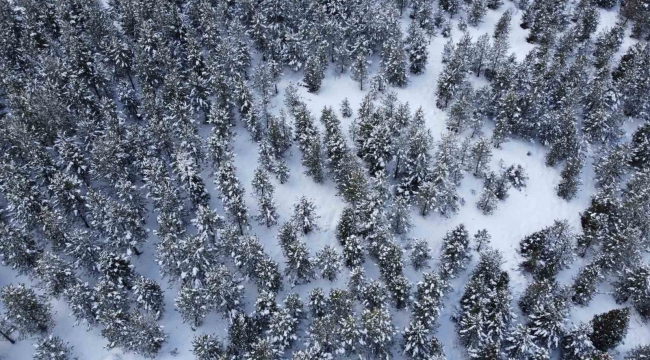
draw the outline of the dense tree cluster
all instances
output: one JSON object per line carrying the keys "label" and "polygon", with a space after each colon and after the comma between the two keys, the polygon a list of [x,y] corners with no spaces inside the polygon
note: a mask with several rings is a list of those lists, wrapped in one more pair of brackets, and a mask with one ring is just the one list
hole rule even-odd
{"label": "dense tree cluster", "polygon": [[[54,331],[52,298],[65,304],[76,324],[97,328],[107,345],[148,357],[158,356],[170,334],[159,323],[171,301],[181,320],[195,331],[216,312],[227,325],[227,338],[207,333],[194,336],[192,352],[197,359],[301,359],[374,358],[445,359],[444,349],[435,332],[452,284],[463,293],[452,317],[458,338],[472,359],[547,359],[557,351],[565,359],[607,359],[624,338],[633,317],[650,318],[650,272],[644,252],[650,247],[650,7],[648,0],[515,1],[522,21],[513,25],[514,12],[500,0],[372,0],[150,1],[0,0],[0,260],[26,284],[10,283],[1,289],[0,336],[11,343],[36,336],[34,359],[74,359],[74,349]],[[529,283],[517,301],[523,316],[517,319],[512,309],[512,268],[503,271],[504,255],[489,246],[503,244],[469,218],[457,221],[441,239],[414,238],[415,215],[451,218],[467,203],[458,192],[472,182],[473,209],[496,217],[501,202],[542,186],[519,164],[492,166],[519,139],[541,145],[547,170],[558,174],[554,190],[562,200],[580,202],[582,185],[596,190],[580,218],[581,234],[564,219],[522,238],[519,244],[522,276],[516,284]],[[438,75],[430,101],[448,117],[432,119],[431,109],[401,102],[394,90],[425,80],[433,69]],[[607,280],[619,308],[595,315],[591,321],[569,326],[570,306],[588,306]],[[358,83],[363,98],[350,93],[336,108],[313,99],[332,91],[334,75]],[[310,191],[332,181],[345,206],[336,220]],[[517,25],[526,30],[531,49],[520,61],[510,50],[510,30]],[[489,11],[501,12],[493,31],[471,37],[467,26],[479,31]],[[584,257],[571,282],[563,286],[556,277],[573,264],[576,256]],[[303,192],[286,215],[286,188],[299,182]],[[608,28],[599,27],[601,8],[618,10],[619,19]],[[152,258],[169,287],[164,288],[141,265]],[[430,49],[438,33],[448,39],[442,50],[442,67]],[[648,345],[630,350],[627,359],[650,357]],[[249,164],[234,151],[251,147],[258,160]],[[429,129],[435,120],[444,120],[447,132],[437,135]],[[254,232],[276,234],[278,249]],[[296,71],[298,82],[284,83],[283,74]],[[294,287],[301,289],[279,301],[275,297]],[[302,171],[295,175],[293,157],[297,154]],[[627,33],[639,41],[623,41]],[[312,281],[319,287],[299,288]]]}

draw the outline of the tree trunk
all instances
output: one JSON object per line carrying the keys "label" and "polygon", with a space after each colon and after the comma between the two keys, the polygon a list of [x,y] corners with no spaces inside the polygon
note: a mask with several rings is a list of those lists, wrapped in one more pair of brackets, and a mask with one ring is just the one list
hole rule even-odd
{"label": "tree trunk", "polygon": [[143,252],[139,250],[134,246],[131,247],[132,251],[137,255],[135,256],[139,256],[143,254]]}
{"label": "tree trunk", "polygon": [[2,337],[3,337],[12,344],[15,344],[15,340],[13,339],[7,334],[3,331],[0,331],[0,335],[2,335]]}

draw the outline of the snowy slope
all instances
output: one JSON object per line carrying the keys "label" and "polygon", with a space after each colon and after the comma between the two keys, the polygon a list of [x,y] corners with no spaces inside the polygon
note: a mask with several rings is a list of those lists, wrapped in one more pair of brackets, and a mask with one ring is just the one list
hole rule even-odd
{"label": "snowy slope", "polygon": [[[449,218],[433,215],[423,218],[414,210],[412,216],[415,225],[407,237],[426,238],[436,257],[440,250],[442,238],[446,232],[462,222],[471,234],[484,227],[492,235],[492,245],[506,256],[503,268],[509,272],[515,300],[531,280],[518,269],[521,259],[517,251],[519,241],[525,236],[553,223],[557,219],[567,219],[577,232],[580,228],[579,213],[587,207],[592,191],[592,164],[589,160],[582,174],[583,185],[575,199],[567,203],[556,195],[555,188],[560,178],[560,169],[547,167],[544,163],[545,148],[540,145],[513,140],[494,151],[491,167],[495,170],[501,160],[507,165],[522,164],[530,179],[526,188],[519,192],[513,189],[505,202],[501,202],[493,215],[485,216],[475,206],[483,182],[466,173],[458,194],[466,201],[459,213]],[[320,229],[304,239],[313,254],[325,245],[339,246],[334,237],[334,230],[344,205],[330,178],[320,185],[303,173],[298,149],[294,146],[288,159],[291,177],[283,186],[273,179],[276,190],[275,196],[281,223],[289,219],[294,201],[304,194],[313,200],[317,207]],[[174,309],[174,301],[179,289],[179,284],[168,285],[167,279],[161,279],[154,258],[156,236],[151,232],[142,256],[133,259],[137,272],[162,284],[165,289],[166,310],[160,322],[171,336],[158,357],[162,359],[192,359],[191,342],[195,334],[216,332],[222,339],[226,338],[227,320],[212,313],[195,333]],[[424,75],[412,76],[405,89],[394,89],[400,101],[409,101],[412,110],[423,107],[427,124],[437,141],[445,130],[446,112],[435,107],[435,86],[441,67],[441,53],[447,38],[434,37],[429,46],[429,62]],[[63,301],[53,301],[56,325],[52,331],[74,346],[73,353],[81,359],[142,359],[142,357],[116,349],[106,350],[99,326],[88,330],[82,326],[76,327]],[[338,111],[340,102],[347,96],[355,112],[365,94],[347,74],[335,76],[330,68],[318,94],[310,94],[301,86],[299,91],[312,113],[318,117],[323,106],[332,106]],[[464,349],[458,344],[450,315],[457,305],[467,277],[478,257],[474,252],[472,264],[452,284],[454,289],[445,298],[445,306],[436,335],[445,347],[445,353],[449,359],[463,358]],[[257,162],[257,148],[244,128],[238,126],[234,145],[237,173],[246,189],[246,202],[250,211],[255,211],[257,204],[251,194],[251,181]],[[469,27],[469,33],[475,38],[486,32],[491,33],[497,20],[506,9],[514,8],[510,41],[512,50],[520,61],[533,46],[525,41],[527,32],[519,28],[521,13],[508,2],[497,11],[489,11],[478,28]],[[588,308],[572,307],[571,318],[573,322],[588,321],[595,314],[618,307],[604,285]],[[625,342],[616,349],[621,353],[650,339],[650,327],[633,314]],[[284,267],[284,259],[276,240],[278,226],[268,229],[253,222],[252,232],[258,235],[268,254]],[[35,338],[25,338],[14,345],[0,341],[0,355],[8,359],[30,359]],[[287,287],[277,295],[279,301],[289,292],[298,292],[304,301],[309,291],[315,287],[330,288],[344,286],[348,272],[346,268],[335,283],[319,279],[292,289]],[[282,109],[283,93],[288,84],[301,82],[302,74],[287,69],[279,84],[280,95],[273,99],[274,113]],[[9,283],[30,282],[28,278],[17,275],[3,266],[0,270],[0,287]],[[207,166],[203,174],[212,196],[211,206],[224,214]],[[562,272],[557,279],[562,283],[569,283],[583,262],[579,258],[569,270]],[[408,324],[409,310],[393,312],[395,325],[401,330]],[[600,29],[614,25],[616,12],[601,10]],[[406,276],[414,283],[421,279],[421,273],[417,272],[407,263],[405,267]],[[251,311],[255,295],[255,285],[247,284],[247,310]],[[365,263],[367,277],[378,278],[378,269],[370,260]],[[150,213],[147,225],[149,230],[156,230],[155,214]],[[472,80],[477,87],[488,82],[483,77]],[[453,39],[458,40],[461,35],[454,22]],[[351,120],[342,118],[342,129],[347,130]],[[627,36],[620,53],[633,42]],[[377,70],[378,59],[373,57],[372,73]],[[631,123],[626,126],[629,132],[639,124]],[[396,358],[402,357],[396,345],[394,352]],[[204,136],[209,132],[207,126],[201,131]],[[169,353],[175,348],[178,352],[177,357]],[[403,20],[406,27],[409,20],[405,15]],[[435,260],[430,265],[435,268],[439,262]],[[485,131],[489,133],[491,124],[487,124]]]}

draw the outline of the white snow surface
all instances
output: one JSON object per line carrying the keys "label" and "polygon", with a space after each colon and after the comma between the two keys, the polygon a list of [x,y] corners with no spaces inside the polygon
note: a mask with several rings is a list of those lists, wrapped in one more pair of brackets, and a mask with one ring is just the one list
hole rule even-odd
{"label": "white snow surface", "polygon": [[[522,259],[518,252],[519,241],[528,234],[552,224],[554,220],[566,219],[576,232],[580,232],[580,213],[587,207],[593,190],[593,159],[589,159],[581,175],[583,183],[576,198],[568,202],[558,197],[555,190],[560,178],[560,167],[550,168],[543,163],[547,149],[541,145],[511,139],[498,149],[493,149],[491,169],[497,169],[501,160],[507,165],[520,163],[529,175],[528,185],[520,191],[511,188],[507,201],[500,201],[493,215],[485,216],[475,207],[483,182],[466,173],[458,192],[465,202],[458,213],[448,219],[434,213],[424,218],[413,208],[412,215],[414,227],[404,238],[425,238],[434,252],[429,271],[438,267],[437,259],[445,233],[463,222],[471,235],[484,227],[492,237],[491,246],[503,252],[505,263],[502,268],[509,272],[514,297],[513,309],[517,310],[516,300],[532,279],[518,268]],[[344,206],[344,200],[338,196],[331,178],[319,185],[303,173],[299,151],[294,145],[287,160],[291,173],[288,182],[282,185],[273,178],[276,204],[280,215],[279,224],[290,219],[294,202],[304,195],[312,199],[317,207],[319,230],[303,238],[313,255],[326,244],[342,250],[334,236],[335,228]],[[137,272],[160,283],[165,291],[165,311],[160,322],[170,336],[156,359],[195,359],[190,348],[195,334],[216,333],[223,342],[227,341],[228,320],[212,312],[195,332],[183,321],[173,305],[180,286],[161,278],[154,257],[157,238],[153,233],[157,226],[155,214],[151,210],[146,224],[150,234],[142,256],[131,258]],[[445,131],[446,112],[435,107],[435,87],[441,68],[442,49],[448,39],[438,36],[431,39],[429,47],[429,60],[424,75],[411,75],[408,86],[402,89],[392,87],[401,102],[409,101],[412,112],[422,106],[428,127],[437,141]],[[73,346],[73,354],[83,360],[139,360],[145,357],[117,349],[106,349],[107,341],[100,335],[101,327],[75,326],[65,301],[52,299],[55,324],[52,331]],[[298,86],[300,94],[314,116],[319,117],[323,106],[331,106],[336,110],[346,134],[352,120],[341,116],[339,109],[343,99],[348,98],[355,113],[367,91],[360,91],[357,83],[346,73],[338,76],[330,66],[318,94],[308,93],[304,87]],[[457,308],[466,281],[479,256],[473,250],[472,263],[452,282],[453,290],[446,295],[438,329],[434,335],[443,343],[447,359],[462,359],[466,357],[464,348],[457,342],[455,328],[450,316]],[[246,202],[251,214],[256,212],[257,204],[251,193],[251,182],[257,163],[257,147],[240,123],[236,129],[234,147],[237,175],[246,189]],[[520,62],[534,46],[525,41],[528,32],[519,27],[522,13],[509,1],[496,11],[489,11],[478,28],[467,26],[473,39],[486,32],[491,34],[502,13],[509,8],[513,9],[510,38],[511,50]],[[588,321],[596,314],[625,306],[617,305],[609,292],[611,288],[605,282],[588,307],[572,306],[570,322],[577,324]],[[622,358],[626,351],[650,340],[650,327],[633,310],[629,328],[623,343],[612,352],[616,358]],[[326,295],[332,287],[345,287],[349,272],[345,268],[334,283],[320,279],[291,288],[285,283],[277,298],[279,304],[287,293],[296,291],[307,304],[307,295],[314,287],[322,287]],[[283,269],[285,260],[276,239],[278,226],[267,228],[253,221],[250,232],[257,235],[268,253]],[[25,337],[14,345],[0,340],[0,359],[31,359],[37,337]],[[290,83],[298,84],[302,79],[303,73],[286,70],[278,85],[281,94],[272,99],[273,112],[277,113],[283,106],[284,90]],[[18,275],[7,267],[0,267],[0,287],[19,282],[34,284],[31,278]],[[224,211],[214,185],[209,166],[205,164],[203,175],[212,197],[211,206],[223,215]],[[613,26],[616,21],[617,11],[600,9],[599,31]],[[570,269],[559,273],[558,281],[563,284],[570,283],[585,259],[577,258]],[[408,324],[410,310],[392,310],[393,322],[399,332]],[[246,310],[252,312],[256,295],[256,286],[246,282]],[[414,285],[422,278],[422,271],[416,273],[405,258],[405,274]],[[378,267],[366,256],[366,277],[379,278]],[[395,358],[402,358],[399,342],[402,335],[396,334],[393,354]],[[487,79],[470,75],[476,88],[487,84]],[[463,33],[457,28],[456,15],[451,38],[458,41]],[[636,40],[629,38],[629,28],[619,55]],[[625,125],[628,136],[640,123],[630,122]],[[373,56],[370,76],[377,71],[379,59]],[[403,20],[405,30],[409,20],[405,10]],[[203,126],[201,133],[206,137],[210,128]],[[303,334],[307,327],[303,321],[299,332]],[[487,123],[485,131],[489,134],[493,124]],[[302,348],[303,344],[295,344],[293,350]],[[170,354],[177,349],[178,355]]]}

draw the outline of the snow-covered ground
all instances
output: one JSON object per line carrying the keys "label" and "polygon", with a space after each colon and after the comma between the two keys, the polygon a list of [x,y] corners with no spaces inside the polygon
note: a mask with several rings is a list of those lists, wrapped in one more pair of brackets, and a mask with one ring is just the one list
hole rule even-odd
{"label": "snow-covered ground", "polygon": [[[547,167],[543,162],[547,149],[537,144],[513,140],[494,150],[491,167],[496,170],[501,160],[505,165],[522,164],[529,176],[528,186],[520,191],[512,189],[507,200],[499,203],[493,215],[483,215],[475,206],[483,182],[466,173],[458,192],[465,201],[459,212],[448,219],[435,214],[424,218],[413,209],[414,227],[406,237],[426,238],[436,257],[440,250],[444,233],[463,222],[471,235],[484,228],[492,235],[492,246],[504,253],[504,268],[509,272],[515,300],[531,280],[517,267],[522,260],[518,253],[519,241],[525,236],[553,223],[557,219],[566,219],[575,230],[580,231],[579,213],[585,209],[593,192],[591,158],[581,174],[583,183],[576,198],[568,203],[557,196],[555,188],[560,178],[560,169]],[[288,160],[291,176],[288,182],[282,185],[273,179],[276,190],[275,196],[281,223],[290,219],[293,204],[302,194],[312,199],[317,206],[319,230],[304,239],[313,255],[325,245],[339,246],[334,236],[334,230],[344,206],[343,200],[337,194],[331,178],[319,185],[303,173],[299,150],[294,146]],[[217,314],[211,313],[197,331],[192,331],[174,308],[174,301],[179,289],[179,284],[168,285],[167,279],[160,279],[158,266],[153,259],[157,239],[153,232],[157,226],[154,213],[150,213],[148,220],[150,235],[142,256],[132,258],[138,272],[161,283],[165,289],[166,310],[160,322],[170,337],[157,358],[164,359],[192,359],[191,342],[195,334],[215,332],[222,339],[227,339],[227,320]],[[402,89],[393,89],[401,102],[409,102],[412,110],[423,107],[427,124],[438,141],[445,130],[446,112],[435,107],[435,88],[441,65],[442,48],[448,39],[438,36],[433,38],[429,46],[429,62],[423,75],[411,76],[408,86]],[[69,316],[69,310],[62,300],[52,301],[56,325],[52,331],[74,347],[73,353],[81,359],[143,359],[138,354],[124,353],[119,349],[107,350],[99,327],[74,326],[74,319]],[[348,98],[355,112],[366,93],[346,74],[337,77],[330,67],[318,94],[309,94],[303,86],[298,89],[312,114],[319,116],[323,106],[331,106],[338,111],[341,100]],[[445,306],[436,335],[443,344],[448,359],[463,359],[464,349],[457,342],[454,326],[449,317],[458,303],[468,276],[478,257],[474,252],[472,264],[457,278],[452,281],[453,289],[445,298]],[[244,128],[238,126],[234,147],[238,177],[247,190],[246,203],[251,211],[257,208],[250,185],[257,162],[257,148]],[[498,19],[505,10],[512,8],[514,12],[510,37],[511,49],[520,61],[533,46],[525,41],[527,33],[519,27],[521,13],[508,1],[497,11],[489,11],[477,28],[467,27],[473,39],[486,32],[491,34]],[[593,315],[618,307],[605,284],[587,308],[572,306],[571,321],[576,324],[590,320]],[[650,327],[633,312],[625,342],[617,348],[620,357],[629,349],[650,339]],[[276,239],[278,225],[268,229],[253,222],[252,232],[258,235],[267,252],[283,267],[285,261]],[[335,283],[319,279],[292,289],[287,286],[278,294],[278,302],[289,292],[297,292],[305,301],[309,291],[315,287],[329,288],[344,287],[349,272],[346,268]],[[0,356],[9,359],[30,359],[35,338],[24,338],[14,345],[0,341]],[[283,93],[288,84],[301,82],[302,74],[286,70],[279,84],[280,95],[273,99],[273,113],[283,108]],[[18,276],[5,266],[0,271],[0,287],[10,283],[31,282],[28,277]],[[203,174],[212,196],[211,206],[224,214],[207,166]],[[559,274],[558,282],[569,284],[584,260],[578,258],[569,269]],[[617,11],[601,11],[599,30],[615,25]],[[401,330],[407,325],[410,314],[408,310],[393,312],[395,325]],[[405,274],[415,284],[423,276],[406,263]],[[255,285],[247,284],[247,310],[252,311]],[[368,277],[378,277],[378,268],[371,262],[365,262]],[[457,41],[462,34],[454,22],[452,38]],[[342,128],[347,131],[351,120],[338,115],[342,121]],[[620,54],[634,41],[626,36]],[[488,82],[483,77],[472,80],[477,87]],[[378,69],[378,58],[373,57],[372,74]],[[626,129],[629,133],[639,124],[627,123]],[[399,358],[400,352],[396,345],[394,355]],[[490,133],[491,124],[486,124],[485,132]],[[202,131],[205,136],[210,131],[206,126]],[[435,260],[430,265],[435,268],[439,262]],[[174,348],[179,354],[174,356],[170,353]],[[404,26],[409,22],[405,11]]]}

